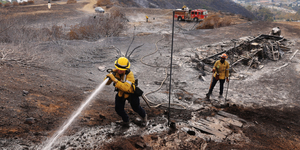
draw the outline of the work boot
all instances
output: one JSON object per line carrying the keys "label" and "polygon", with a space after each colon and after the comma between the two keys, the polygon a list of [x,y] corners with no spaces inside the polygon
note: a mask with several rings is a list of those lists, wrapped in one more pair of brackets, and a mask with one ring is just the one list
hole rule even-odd
{"label": "work boot", "polygon": [[140,125],[144,126],[147,126],[147,113],[144,118],[142,120],[142,124]]}
{"label": "work boot", "polygon": [[212,94],[208,93],[206,95],[207,100],[208,99],[210,99],[210,95]]}
{"label": "work boot", "polygon": [[219,98],[225,98],[221,95],[219,95]]}
{"label": "work boot", "polygon": [[129,122],[123,122],[120,124],[124,127],[129,127]]}
{"label": "work boot", "polygon": [[121,121],[116,121],[116,124],[118,124],[124,127],[129,127],[129,122],[125,122],[120,120]]}

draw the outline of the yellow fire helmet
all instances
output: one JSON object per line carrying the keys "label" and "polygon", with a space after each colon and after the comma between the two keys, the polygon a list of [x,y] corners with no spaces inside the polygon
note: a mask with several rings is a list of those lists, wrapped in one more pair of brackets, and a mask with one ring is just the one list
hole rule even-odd
{"label": "yellow fire helmet", "polygon": [[118,58],[115,62],[115,67],[120,70],[126,70],[130,68],[130,64],[129,60],[125,57],[122,57]]}

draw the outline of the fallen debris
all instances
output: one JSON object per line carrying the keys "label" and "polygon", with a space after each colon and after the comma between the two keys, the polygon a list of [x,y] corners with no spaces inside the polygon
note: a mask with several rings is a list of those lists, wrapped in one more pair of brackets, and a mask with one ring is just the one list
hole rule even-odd
{"label": "fallen debris", "polygon": [[237,120],[237,121],[241,121],[242,122],[247,123],[247,121],[243,119],[238,117],[238,116],[228,113],[224,111],[219,111],[218,114],[223,116],[226,117]]}
{"label": "fallen debris", "polygon": [[284,65],[279,67],[279,68],[274,69],[274,71],[276,71],[280,69],[289,65],[289,63],[285,63]]}
{"label": "fallen debris", "polygon": [[274,27],[271,32],[270,35],[279,36],[281,35],[281,31],[279,27]]}
{"label": "fallen debris", "polygon": [[[268,60],[277,61],[283,57],[285,53],[284,51],[290,51],[290,46],[294,44],[292,41],[289,41],[281,36],[275,35],[266,35],[262,34],[256,37],[244,37],[237,39],[225,41],[218,43],[207,45],[196,48],[195,56],[191,57],[191,61],[197,63],[196,68],[202,73],[197,77],[201,80],[205,81],[206,80],[202,77],[205,76],[204,70],[210,72],[213,64],[218,60],[221,54],[225,53],[229,56],[227,61],[229,61],[232,67],[237,65],[238,66],[247,66],[246,69],[247,70],[251,68],[256,69],[260,69],[264,68],[265,64],[263,64],[264,60]],[[239,68],[235,68],[235,70],[231,69],[230,73],[235,73],[239,72]],[[244,77],[240,77],[236,76],[236,78],[233,77],[232,79],[244,79]],[[274,70],[276,71],[288,65],[289,64],[285,64],[285,65],[281,67]],[[290,59],[291,60],[298,51],[297,49]]]}
{"label": "fallen debris", "polygon": [[196,129],[201,131],[203,133],[211,134],[216,136],[222,139],[225,139],[226,135],[226,134],[219,131],[210,127],[211,122],[210,124],[210,122],[206,122],[206,123],[205,125],[204,120],[200,121],[202,122],[198,122],[190,121],[189,124],[190,124]]}
{"label": "fallen debris", "polygon": [[291,55],[290,60],[292,60],[292,59],[296,54],[298,51],[297,49],[292,56]]}

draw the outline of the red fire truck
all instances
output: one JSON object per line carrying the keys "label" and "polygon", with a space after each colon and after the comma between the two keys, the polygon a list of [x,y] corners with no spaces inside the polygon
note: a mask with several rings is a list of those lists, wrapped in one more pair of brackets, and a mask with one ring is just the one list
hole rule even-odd
{"label": "red fire truck", "polygon": [[187,9],[177,9],[179,10],[175,10],[175,19],[177,19],[179,21],[183,20],[190,21],[201,21],[205,19],[206,17],[207,19],[208,14],[207,10],[203,9],[197,9],[193,10]]}

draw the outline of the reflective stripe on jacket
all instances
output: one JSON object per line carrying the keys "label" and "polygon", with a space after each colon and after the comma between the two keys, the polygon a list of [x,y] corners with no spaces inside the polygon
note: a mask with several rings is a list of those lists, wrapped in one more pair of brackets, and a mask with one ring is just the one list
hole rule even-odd
{"label": "reflective stripe on jacket", "polygon": [[[128,98],[129,96],[128,92],[129,93],[134,93],[134,91],[132,87],[132,83],[134,87],[135,78],[134,80],[134,75],[131,71],[129,74],[125,75],[125,74],[121,76],[117,73],[116,73],[115,77],[119,80],[115,85],[115,86],[118,90],[118,96],[121,97]],[[113,80],[109,80],[107,84],[108,85],[110,85],[112,81]]]}
{"label": "reflective stripe on jacket", "polygon": [[222,64],[220,60],[219,60],[217,61],[216,61],[213,68],[215,69],[215,72],[214,77],[216,77],[216,74],[219,73],[219,79],[225,79],[225,77],[229,77],[229,63],[225,60],[224,64],[223,62]]}

